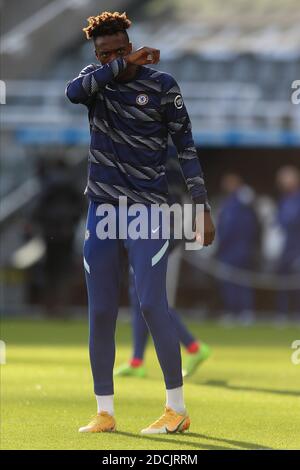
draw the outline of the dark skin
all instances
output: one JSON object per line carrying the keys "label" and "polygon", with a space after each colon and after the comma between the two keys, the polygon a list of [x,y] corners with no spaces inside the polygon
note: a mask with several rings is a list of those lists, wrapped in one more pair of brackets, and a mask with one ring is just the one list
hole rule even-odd
{"label": "dark skin", "polygon": [[[127,67],[115,80],[120,82],[130,80],[134,78],[140,65],[145,65],[158,64],[160,57],[160,50],[146,46],[145,46],[133,51],[133,47],[131,42],[129,42],[127,35],[122,32],[119,32],[113,35],[100,36],[94,39],[96,57],[102,65],[104,65],[120,57],[123,57],[127,63]],[[211,245],[215,237],[215,227],[210,212],[204,211],[204,230],[202,230],[201,223],[201,218],[198,214],[196,217],[196,227],[195,238],[197,242],[206,246]]]}
{"label": "dark skin", "polygon": [[119,32],[113,35],[99,36],[94,40],[95,48],[95,55],[102,65],[106,64],[117,58],[122,57],[127,61],[127,68],[116,78],[116,81],[128,80],[133,79],[136,74],[139,65],[156,64],[159,62],[160,54],[159,50],[145,46],[133,52],[133,46],[129,41],[126,34]]}

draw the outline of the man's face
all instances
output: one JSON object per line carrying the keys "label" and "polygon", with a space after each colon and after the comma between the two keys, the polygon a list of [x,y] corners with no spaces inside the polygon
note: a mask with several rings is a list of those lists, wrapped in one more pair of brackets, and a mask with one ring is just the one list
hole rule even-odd
{"label": "man's face", "polygon": [[278,171],[276,179],[279,190],[284,193],[292,193],[300,189],[300,174],[297,168],[295,168],[291,166],[286,166],[284,167],[283,167]]}
{"label": "man's face", "polygon": [[108,63],[117,58],[130,54],[132,51],[132,44],[128,40],[127,36],[122,32],[115,33],[117,34],[98,37],[95,40],[95,53],[98,60],[104,65]]}
{"label": "man's face", "polygon": [[234,193],[236,191],[241,187],[242,183],[241,179],[238,174],[231,173],[229,173],[224,175],[221,181],[221,186],[223,191],[228,194]]}

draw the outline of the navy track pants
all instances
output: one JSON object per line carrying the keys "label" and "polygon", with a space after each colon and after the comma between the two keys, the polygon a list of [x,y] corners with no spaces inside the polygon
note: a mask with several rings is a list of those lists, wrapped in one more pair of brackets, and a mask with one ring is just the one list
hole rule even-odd
{"label": "navy track pants", "polygon": [[[134,239],[129,237],[124,240],[118,236],[122,219],[119,214],[125,209],[121,206],[115,207],[117,222],[117,238],[100,239],[97,233],[97,225],[103,216],[96,215],[100,204],[91,200],[89,207],[86,228],[86,235],[84,245],[84,264],[88,295],[89,311],[89,348],[91,365],[94,383],[94,390],[96,395],[110,395],[114,393],[113,382],[113,370],[115,358],[115,330],[119,304],[119,291],[123,269],[122,263],[124,247],[127,250],[130,264],[134,273],[136,289],[142,313],[152,336],[158,358],[164,377],[166,388],[170,389],[182,386],[181,357],[178,335],[173,321],[169,313],[166,291],[166,278],[169,240],[160,235],[158,239]],[[149,228],[151,223],[151,206],[147,206],[148,214]],[[128,224],[132,220],[128,217]]]}

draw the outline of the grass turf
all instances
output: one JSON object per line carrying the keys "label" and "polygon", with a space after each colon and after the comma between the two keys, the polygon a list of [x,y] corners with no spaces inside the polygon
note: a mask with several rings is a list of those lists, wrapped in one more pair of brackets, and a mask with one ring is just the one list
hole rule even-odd
{"label": "grass turf", "polygon": [[[93,395],[87,345],[87,324],[82,321],[62,321],[4,320],[2,324],[1,338],[7,343],[7,363],[1,367],[1,449],[166,449],[170,450],[187,449],[283,449],[300,448],[300,367],[291,363],[291,343],[296,339],[300,339],[300,328],[277,329],[270,326],[225,329],[213,324],[189,324],[196,336],[208,342],[213,347],[213,356],[190,378],[185,380],[185,397],[192,423],[189,433],[176,435],[146,436],[139,435],[140,430],[162,414],[165,393],[161,374],[152,344],[148,347],[146,361],[149,374],[148,379],[120,378],[115,380],[115,401],[118,432],[111,434],[80,434],[76,431],[80,425],[84,425],[95,411],[95,401]],[[117,335],[117,352],[116,365],[126,361],[130,357],[131,343],[130,326],[119,321]]]}

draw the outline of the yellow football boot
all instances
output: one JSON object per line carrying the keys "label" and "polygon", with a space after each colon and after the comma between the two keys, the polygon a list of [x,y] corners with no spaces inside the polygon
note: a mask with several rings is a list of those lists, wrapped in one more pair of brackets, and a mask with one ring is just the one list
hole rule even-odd
{"label": "yellow football boot", "polygon": [[102,411],[94,417],[93,418],[91,422],[86,426],[80,427],[79,430],[80,433],[91,432],[91,433],[104,432],[112,432],[116,430],[116,422],[113,416],[104,411]]}
{"label": "yellow football boot", "polygon": [[180,432],[181,433],[189,429],[190,425],[190,419],[187,414],[183,415],[177,413],[167,406],[163,415],[156,421],[148,427],[142,430],[140,434],[153,434],[172,433],[176,433]]}

